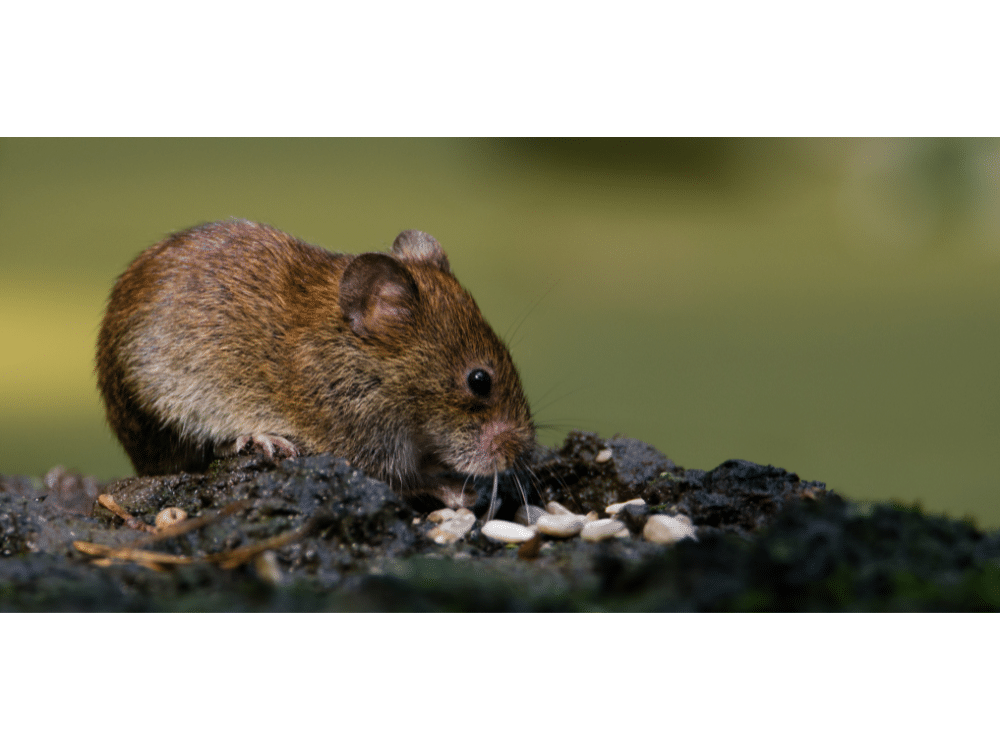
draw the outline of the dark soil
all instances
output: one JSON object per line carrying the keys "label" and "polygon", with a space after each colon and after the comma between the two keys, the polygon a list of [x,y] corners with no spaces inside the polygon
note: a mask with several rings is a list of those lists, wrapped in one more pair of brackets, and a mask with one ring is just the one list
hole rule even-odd
{"label": "dark soil", "polygon": [[[642,496],[648,505],[628,508],[619,515],[633,532],[632,538],[593,542],[551,539],[533,551],[490,541],[476,527],[457,543],[441,546],[428,539],[427,502],[404,501],[384,485],[328,454],[273,463],[258,457],[215,463],[207,473],[123,479],[101,487],[94,479],[55,469],[40,482],[23,477],[0,477],[0,611],[768,611],[995,611],[1000,608],[1000,533],[982,533],[974,525],[887,503],[859,505],[782,469],[732,459],[709,471],[685,470],[648,445],[635,440],[573,432],[560,450],[539,449],[521,482],[534,505],[556,500],[577,512],[599,511],[614,502]],[[695,523],[699,541],[686,540],[668,547],[645,542],[639,533],[649,513],[685,514]],[[140,523],[151,525],[164,507],[183,508],[190,522],[174,536],[161,537],[130,527],[95,501],[105,492]],[[111,560],[80,542],[177,557]],[[503,477],[501,517],[512,517],[522,499],[513,477]],[[477,513],[485,512],[493,481],[480,483]],[[613,453],[609,460],[595,460],[606,447]]]}

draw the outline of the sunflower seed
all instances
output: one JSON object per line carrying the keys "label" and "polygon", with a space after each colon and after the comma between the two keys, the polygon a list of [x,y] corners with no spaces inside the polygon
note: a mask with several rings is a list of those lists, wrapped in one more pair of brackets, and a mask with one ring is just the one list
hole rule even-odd
{"label": "sunflower seed", "polygon": [[482,533],[486,536],[496,541],[507,543],[523,543],[533,538],[536,534],[535,530],[513,522],[498,520],[493,520],[484,524],[482,528]]}
{"label": "sunflower seed", "polygon": [[581,531],[581,537],[588,541],[598,541],[617,536],[624,531],[627,536],[628,532],[624,522],[613,519],[601,519],[586,523]]}
{"label": "sunflower seed", "polygon": [[450,508],[444,508],[433,511],[427,515],[427,520],[436,523],[443,522],[455,517],[457,515],[456,511]]}
{"label": "sunflower seed", "polygon": [[549,501],[545,507],[548,512],[553,515],[575,515],[574,512],[563,505],[555,501]]}
{"label": "sunflower seed", "polygon": [[616,514],[627,505],[646,505],[645,500],[641,498],[635,498],[627,501],[616,503],[606,506],[605,511],[608,515],[612,516]]}
{"label": "sunflower seed", "polygon": [[428,531],[428,536],[438,544],[447,544],[455,542],[471,530],[477,520],[474,513],[466,508],[462,508],[438,526]]}
{"label": "sunflower seed", "polygon": [[672,544],[685,538],[697,539],[694,528],[685,516],[652,515],[648,520],[643,529],[643,537],[648,541],[660,544]]}
{"label": "sunflower seed", "polygon": [[585,522],[582,516],[576,515],[554,515],[551,514],[540,517],[537,521],[538,530],[551,536],[562,537],[573,537],[580,533],[584,526]]}
{"label": "sunflower seed", "polygon": [[183,509],[176,507],[168,507],[163,509],[155,516],[155,525],[157,529],[163,529],[169,526],[187,519],[187,514]]}
{"label": "sunflower seed", "polygon": [[521,505],[513,517],[515,522],[525,526],[529,526],[535,523],[541,516],[546,515],[545,509],[537,506],[527,506]]}

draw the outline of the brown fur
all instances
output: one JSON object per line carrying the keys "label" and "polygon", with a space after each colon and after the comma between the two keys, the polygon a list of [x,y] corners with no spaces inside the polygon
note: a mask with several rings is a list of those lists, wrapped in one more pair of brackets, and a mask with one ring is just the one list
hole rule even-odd
{"label": "brown fur", "polygon": [[[451,274],[446,256],[434,238],[419,232],[402,232],[390,254],[335,255],[267,226],[238,220],[200,226],[171,236],[143,252],[118,280],[111,294],[98,339],[97,374],[109,421],[140,475],[203,469],[214,457],[231,452],[241,437],[262,435],[287,439],[301,453],[334,452],[375,476],[403,487],[437,467],[480,476],[510,468],[534,443],[534,428],[516,369],[505,346],[486,323],[473,299]],[[475,368],[489,372],[493,386],[487,395],[473,393],[467,377]]]}

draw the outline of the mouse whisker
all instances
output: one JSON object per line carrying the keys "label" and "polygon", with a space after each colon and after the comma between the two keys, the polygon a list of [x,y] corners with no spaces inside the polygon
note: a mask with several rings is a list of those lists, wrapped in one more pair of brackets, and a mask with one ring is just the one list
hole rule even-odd
{"label": "mouse whisker", "polygon": [[498,489],[498,472],[494,469],[493,476],[493,485],[490,503],[485,519],[485,521],[492,521],[499,506]]}
{"label": "mouse whisker", "polygon": [[[525,468],[532,478],[532,482],[536,489],[540,497],[544,498],[548,494],[542,491],[548,488],[556,497],[560,496],[558,492],[547,485],[539,476],[532,466],[526,464]],[[565,499],[573,497],[564,479],[560,476],[554,475],[552,477],[561,489]]]}
{"label": "mouse whisker", "polygon": [[523,486],[518,475],[514,474],[513,478],[520,494],[524,505],[525,511],[529,520],[531,519],[529,508],[528,498]]}

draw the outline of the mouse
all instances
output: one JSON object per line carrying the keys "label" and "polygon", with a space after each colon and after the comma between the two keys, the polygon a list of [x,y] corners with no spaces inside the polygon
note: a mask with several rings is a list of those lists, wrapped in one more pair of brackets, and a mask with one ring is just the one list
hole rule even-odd
{"label": "mouse", "polygon": [[402,231],[386,253],[335,254],[262,223],[238,219],[200,225],[170,235],[142,252],[114,283],[99,331],[95,370],[108,422],[140,476],[203,471],[217,458],[252,452],[276,459],[330,452],[397,489],[415,491],[433,485],[436,474],[488,477],[509,470],[523,467],[535,443],[535,428],[517,369],[506,346],[487,323],[471,294],[458,281],[438,240],[419,230]]}

